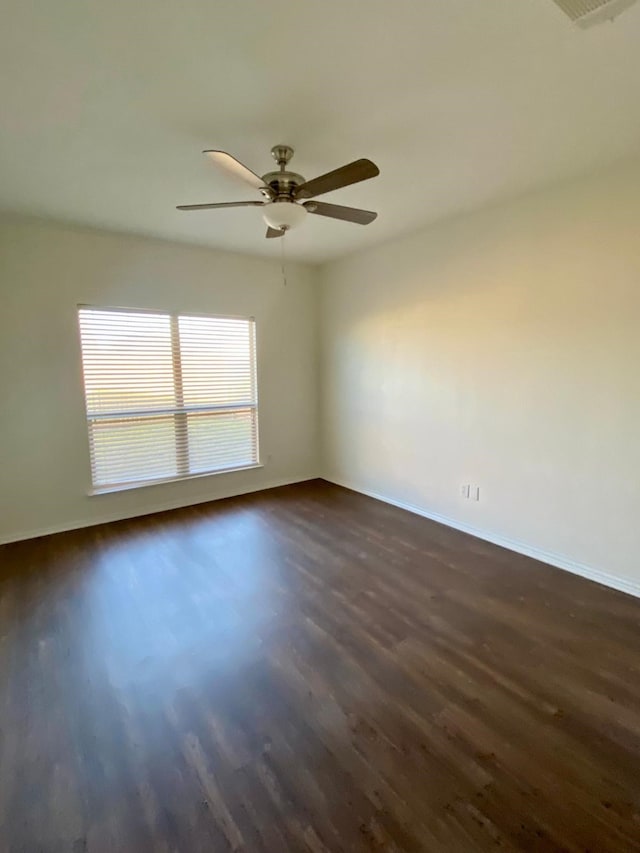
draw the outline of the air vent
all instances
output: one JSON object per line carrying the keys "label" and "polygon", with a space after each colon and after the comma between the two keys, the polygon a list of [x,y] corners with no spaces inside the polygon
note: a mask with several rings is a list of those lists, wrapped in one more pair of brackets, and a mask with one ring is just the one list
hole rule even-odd
{"label": "air vent", "polygon": [[565,12],[574,23],[584,28],[613,19],[626,9],[635,4],[636,0],[553,0],[557,5]]}

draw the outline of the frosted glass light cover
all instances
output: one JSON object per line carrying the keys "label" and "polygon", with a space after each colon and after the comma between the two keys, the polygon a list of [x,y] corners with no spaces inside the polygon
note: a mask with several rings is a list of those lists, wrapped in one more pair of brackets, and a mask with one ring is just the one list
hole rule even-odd
{"label": "frosted glass light cover", "polygon": [[294,202],[282,201],[275,201],[268,204],[263,207],[263,216],[264,220],[269,227],[278,230],[289,230],[294,228],[301,224],[307,214],[306,209],[301,205]]}

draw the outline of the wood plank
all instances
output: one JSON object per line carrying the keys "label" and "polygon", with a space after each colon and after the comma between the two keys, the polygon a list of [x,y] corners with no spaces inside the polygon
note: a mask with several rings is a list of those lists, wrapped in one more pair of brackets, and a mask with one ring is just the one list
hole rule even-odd
{"label": "wood plank", "polygon": [[319,480],[185,509],[0,547],[0,849],[9,853],[79,851],[289,853],[484,851],[640,851],[640,601],[341,488]]}

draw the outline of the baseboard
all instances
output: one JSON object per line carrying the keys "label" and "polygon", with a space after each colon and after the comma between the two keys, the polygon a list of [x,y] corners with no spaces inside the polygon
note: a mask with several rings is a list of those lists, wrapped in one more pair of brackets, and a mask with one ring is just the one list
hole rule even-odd
{"label": "baseboard", "polygon": [[364,489],[353,484],[333,477],[323,476],[324,480],[437,522],[509,550],[572,573],[633,596],[640,597],[640,583],[606,573],[570,559],[491,532],[479,529],[465,523],[418,506],[400,501],[370,490]]}
{"label": "baseboard", "polygon": [[131,512],[107,514],[103,517],[73,521],[34,530],[18,532],[5,537],[0,537],[0,545],[54,534],[147,515],[184,508],[252,493],[315,479],[316,474],[279,479],[263,484],[235,490],[228,494],[167,502],[142,509],[132,514]]}

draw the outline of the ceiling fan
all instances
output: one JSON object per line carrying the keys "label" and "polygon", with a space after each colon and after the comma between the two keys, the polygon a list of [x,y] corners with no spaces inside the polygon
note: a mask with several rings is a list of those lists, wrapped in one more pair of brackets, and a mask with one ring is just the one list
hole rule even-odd
{"label": "ceiling fan", "polygon": [[309,213],[365,225],[374,221],[377,216],[375,212],[312,200],[317,196],[377,176],[380,169],[369,159],[361,159],[308,181],[301,175],[287,170],[287,166],[294,153],[294,149],[286,145],[276,145],[270,150],[279,167],[279,171],[268,172],[261,177],[249,169],[231,155],[223,151],[207,150],[202,152],[219,167],[263,193],[263,200],[181,205],[176,209],[190,211],[249,206],[263,208],[263,217],[268,227],[266,234],[267,239],[281,237],[289,230],[299,225]]}

